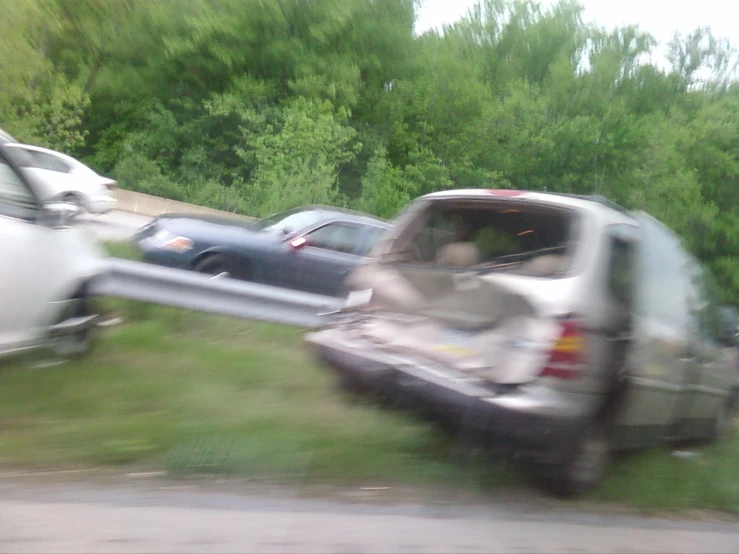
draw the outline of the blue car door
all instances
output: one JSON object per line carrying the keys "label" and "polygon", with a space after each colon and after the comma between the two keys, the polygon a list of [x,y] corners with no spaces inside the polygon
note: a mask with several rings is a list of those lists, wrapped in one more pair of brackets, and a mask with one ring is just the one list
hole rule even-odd
{"label": "blue car door", "polygon": [[293,252],[290,253],[290,273],[287,277],[290,287],[320,294],[331,295],[339,294],[343,283],[349,272],[356,266],[360,259],[359,251],[364,241],[365,227],[348,222],[330,222],[291,241]]}

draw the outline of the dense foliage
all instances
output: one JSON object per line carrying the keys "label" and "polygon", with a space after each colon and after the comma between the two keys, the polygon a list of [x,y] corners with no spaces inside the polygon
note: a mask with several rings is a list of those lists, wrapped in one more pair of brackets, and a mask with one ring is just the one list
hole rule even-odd
{"label": "dense foliage", "polygon": [[12,0],[0,21],[0,126],[21,139],[71,152],[105,173],[113,174],[123,187],[258,216],[307,202],[343,204],[388,217],[419,194],[451,187],[508,187],[605,195],[629,207],[645,209],[678,231],[698,255],[710,263],[732,301],[739,302],[739,88],[733,80],[736,61],[734,49],[704,29],[673,39],[666,65],[650,61],[658,46],[650,36],[635,28],[601,29],[582,22],[580,6],[565,0],[548,11],[530,2],[484,0],[463,20],[439,33],[413,34],[415,0]]}

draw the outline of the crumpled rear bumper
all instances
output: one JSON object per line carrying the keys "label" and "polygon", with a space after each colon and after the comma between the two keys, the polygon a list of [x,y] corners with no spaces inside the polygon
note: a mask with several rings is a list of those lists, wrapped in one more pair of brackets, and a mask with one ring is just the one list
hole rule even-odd
{"label": "crumpled rear bumper", "polygon": [[365,349],[352,348],[332,340],[331,335],[323,331],[308,336],[308,342],[312,344],[319,359],[333,370],[344,380],[366,393],[392,399],[398,403],[427,411],[447,423],[482,438],[497,448],[547,463],[555,463],[564,459],[571,450],[588,421],[586,415],[590,399],[585,398],[582,406],[572,405],[572,398],[561,398],[557,392],[523,388],[506,391],[458,380],[420,366],[394,360],[392,356],[383,359],[382,353]]}

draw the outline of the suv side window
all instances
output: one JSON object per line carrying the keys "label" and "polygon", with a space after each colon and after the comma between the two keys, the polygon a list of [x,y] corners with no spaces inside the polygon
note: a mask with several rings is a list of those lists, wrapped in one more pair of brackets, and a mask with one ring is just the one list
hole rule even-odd
{"label": "suv side window", "polygon": [[627,310],[631,310],[633,304],[634,284],[635,273],[634,264],[634,243],[617,237],[612,237],[610,247],[610,258],[608,264],[608,289],[613,299],[618,303],[620,307]]}
{"label": "suv side window", "polygon": [[360,226],[344,223],[330,223],[311,232],[306,235],[307,242],[307,246],[338,252],[349,254],[356,254],[357,247],[361,237],[362,230]]}
{"label": "suv side window", "polygon": [[699,328],[701,338],[705,341],[710,342],[720,342],[722,328],[719,307],[718,291],[710,273],[696,265],[693,272],[693,283],[695,292],[694,309],[695,318]]}
{"label": "suv side window", "polygon": [[33,220],[36,214],[38,205],[34,196],[25,183],[12,167],[8,164],[4,158],[0,154],[0,216],[5,216],[28,220]]}
{"label": "suv side window", "polygon": [[691,285],[688,270],[690,259],[676,238],[656,225],[644,220],[643,230],[644,234],[639,257],[639,272],[640,294],[635,306],[640,313],[685,332],[690,325],[691,317],[688,298]]}

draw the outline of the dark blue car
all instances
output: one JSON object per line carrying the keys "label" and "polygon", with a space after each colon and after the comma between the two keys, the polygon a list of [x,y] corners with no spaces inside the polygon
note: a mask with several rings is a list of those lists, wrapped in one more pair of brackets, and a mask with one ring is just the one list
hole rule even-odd
{"label": "dark blue car", "polygon": [[227,274],[229,277],[326,295],[336,296],[342,294],[342,285],[347,275],[367,254],[376,241],[391,225],[383,221],[360,213],[322,206],[307,206],[271,216],[257,221],[201,216],[168,214],[160,216],[137,231],[133,239],[143,254],[144,261],[176,268],[192,270],[212,275]]}

